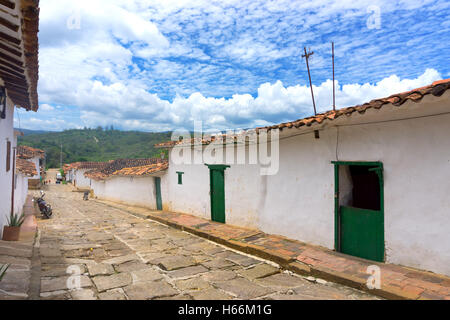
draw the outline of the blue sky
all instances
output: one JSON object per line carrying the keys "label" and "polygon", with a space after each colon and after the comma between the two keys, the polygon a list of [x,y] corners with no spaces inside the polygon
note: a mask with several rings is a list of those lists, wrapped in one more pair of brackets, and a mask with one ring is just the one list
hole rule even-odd
{"label": "blue sky", "polygon": [[232,128],[245,128],[292,120],[310,115],[312,110],[306,66],[301,56],[305,45],[315,52],[310,62],[317,105],[321,112],[331,107],[331,41],[335,42],[337,93],[337,107],[349,106],[428,84],[436,80],[450,77],[450,1],[324,1],[201,1],[77,0],[40,0],[40,74],[39,89],[40,109],[38,113],[17,111],[15,125],[23,128],[51,130],[112,125],[123,130],[161,131],[192,127],[194,120],[202,120],[204,128],[220,130]]}

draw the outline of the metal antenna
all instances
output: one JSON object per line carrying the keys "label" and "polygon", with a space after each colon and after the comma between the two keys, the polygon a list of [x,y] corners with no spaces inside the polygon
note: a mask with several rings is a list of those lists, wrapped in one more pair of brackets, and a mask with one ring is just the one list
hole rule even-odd
{"label": "metal antenna", "polygon": [[310,56],[314,54],[315,53],[311,51],[309,52],[308,53],[305,46],[304,49],[305,54],[301,56],[303,57],[301,58],[306,58],[306,61],[308,73],[310,85],[311,92],[313,105],[314,109],[314,114],[317,115],[315,103],[314,97],[313,90],[310,73],[309,62],[308,60]]}
{"label": "metal antenna", "polygon": [[333,81],[333,111],[337,110],[336,109],[335,100],[335,75],[334,58],[334,42],[332,42],[332,63]]}

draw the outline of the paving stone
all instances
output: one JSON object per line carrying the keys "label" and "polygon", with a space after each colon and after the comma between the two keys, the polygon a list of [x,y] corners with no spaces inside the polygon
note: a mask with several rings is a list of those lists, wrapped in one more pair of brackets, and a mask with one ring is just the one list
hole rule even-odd
{"label": "paving stone", "polygon": [[173,296],[179,293],[174,289],[167,283],[163,281],[153,281],[151,282],[141,282],[125,287],[124,290],[129,299],[134,300],[147,300],[155,298],[169,296]]}
{"label": "paving stone", "polygon": [[288,288],[292,288],[297,287],[302,285],[307,281],[303,279],[302,278],[284,273],[279,273],[264,278],[258,279],[257,278],[255,282],[261,285],[273,288],[281,288],[279,289]]}
{"label": "paving stone", "polygon": [[212,289],[208,289],[190,293],[194,300],[229,300],[233,298],[233,297],[217,289],[211,288]]}
{"label": "paving stone", "polygon": [[231,261],[235,263],[236,264],[246,267],[260,263],[262,262],[258,260],[248,256],[239,254],[232,252],[226,259]]}
{"label": "paving stone", "polygon": [[106,275],[110,275],[114,273],[115,273],[114,269],[112,265],[103,263],[98,263],[100,264],[91,264],[87,266],[90,277],[91,276]]}
{"label": "paving stone", "polygon": [[145,263],[148,263],[156,265],[159,263],[162,258],[170,257],[171,255],[166,253],[156,252],[155,253],[151,253],[142,255],[142,259],[143,259]]}
{"label": "paving stone", "polygon": [[5,243],[3,240],[0,244],[0,255],[29,258],[32,256],[32,247],[24,246],[19,246],[12,244]]}
{"label": "paving stone", "polygon": [[101,300],[126,300],[126,297],[124,292],[122,288],[115,288],[117,289],[112,289],[105,292],[99,293],[98,298]]}
{"label": "paving stone", "polygon": [[133,283],[139,282],[152,281],[159,280],[163,278],[162,274],[156,270],[152,268],[147,266],[147,268],[134,271],[130,272],[133,279]]}
{"label": "paving stone", "polygon": [[8,269],[6,273],[0,283],[0,290],[10,293],[23,294],[27,294],[29,288],[30,280],[30,271],[12,271]]}
{"label": "paving stone", "polygon": [[86,236],[87,239],[94,242],[100,242],[104,241],[113,240],[114,239],[113,235],[107,234],[103,232],[94,232],[96,233],[91,233],[87,235]]}
{"label": "paving stone", "polygon": [[124,255],[120,256],[105,260],[102,262],[104,263],[117,265],[118,264],[124,263],[129,261],[138,260],[139,260],[139,257],[135,254],[127,254],[129,255]]}
{"label": "paving stone", "polygon": [[101,245],[94,243],[82,243],[78,244],[69,244],[61,245],[60,248],[61,250],[66,251],[81,249],[85,249],[96,248],[101,247]]}
{"label": "paving stone", "polygon": [[[73,278],[68,278],[72,276],[62,276],[64,277],[48,278],[42,278],[41,281],[41,292],[49,292],[69,289],[67,285],[73,285],[73,283],[70,279],[75,279]],[[92,283],[88,276],[84,276],[86,275],[81,275],[80,278],[80,284],[81,288],[91,287]],[[69,279],[69,283],[68,282]]]}
{"label": "paving stone", "polygon": [[132,278],[130,274],[128,273],[117,273],[119,274],[115,274],[108,276],[99,276],[95,277],[92,279],[99,292],[102,292],[107,290],[126,286],[132,283]]}
{"label": "paving stone", "polygon": [[206,289],[211,287],[209,283],[202,279],[198,277],[189,279],[183,280],[181,280],[175,281],[175,284],[178,289],[182,291],[193,290],[199,290]]}
{"label": "paving stone", "polygon": [[94,291],[90,289],[82,289],[78,290],[75,290],[70,292],[70,294],[73,300],[97,300],[97,298],[95,295]]}
{"label": "paving stone", "polygon": [[230,292],[234,294],[240,299],[251,299],[267,295],[274,292],[274,290],[269,288],[263,287],[252,282],[247,279],[243,278],[237,278],[232,280],[220,282],[215,282],[214,286],[223,290],[227,292]]}
{"label": "paving stone", "polygon": [[47,248],[41,248],[43,247],[39,248],[39,255],[42,257],[61,257],[62,255],[62,253],[60,249],[58,248],[51,248],[53,247]]}
{"label": "paving stone", "polygon": [[192,300],[192,299],[188,294],[184,294],[182,295],[168,296],[164,297],[160,297],[153,299],[156,300]]}
{"label": "paving stone", "polygon": [[171,278],[180,278],[187,277],[195,275],[202,273],[208,272],[207,268],[201,265],[194,265],[196,266],[192,266],[175,270],[167,273]]}
{"label": "paving stone", "polygon": [[50,292],[46,292],[40,293],[40,299],[43,300],[70,300],[71,298],[70,292],[66,290],[57,290],[59,291]]}
{"label": "paving stone", "polygon": [[215,270],[202,275],[202,278],[207,281],[213,281],[211,282],[218,281],[224,281],[231,280],[237,277],[237,275],[234,271],[228,270]]}
{"label": "paving stone", "polygon": [[117,272],[127,272],[136,271],[142,269],[148,268],[148,265],[144,263],[139,261],[134,260],[132,261],[124,262],[124,263],[117,265],[114,267]]}
{"label": "paving stone", "polygon": [[236,265],[232,262],[223,258],[214,258],[213,260],[202,263],[205,266],[210,269],[219,269],[228,268]]}
{"label": "paving stone", "polygon": [[169,271],[195,265],[195,261],[192,257],[184,256],[168,256],[170,257],[163,258],[159,260],[158,266],[165,270]]}
{"label": "paving stone", "polygon": [[59,265],[52,264],[48,265],[42,265],[41,268],[41,277],[54,277],[65,276],[71,274],[66,271],[70,271],[69,267],[73,267],[75,266],[79,268],[80,272],[80,274],[82,274],[86,272],[86,268],[84,265],[80,264],[71,265],[65,264]]}
{"label": "paving stone", "polygon": [[264,263],[265,264],[260,264],[253,267],[249,269],[240,270],[236,271],[242,276],[251,279],[255,279],[264,277],[280,272],[280,270],[279,269],[268,264]]}
{"label": "paving stone", "polygon": [[0,255],[0,264],[8,264],[10,265],[9,269],[24,270],[29,270],[31,266],[31,260],[26,258],[10,256]]}

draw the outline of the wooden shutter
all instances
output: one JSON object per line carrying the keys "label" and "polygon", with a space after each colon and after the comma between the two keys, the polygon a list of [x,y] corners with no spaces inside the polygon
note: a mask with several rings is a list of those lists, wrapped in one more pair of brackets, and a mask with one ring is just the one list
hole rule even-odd
{"label": "wooden shutter", "polygon": [[6,154],[6,172],[9,172],[11,168],[11,143],[12,142],[8,141],[7,142],[6,149],[7,147]]}

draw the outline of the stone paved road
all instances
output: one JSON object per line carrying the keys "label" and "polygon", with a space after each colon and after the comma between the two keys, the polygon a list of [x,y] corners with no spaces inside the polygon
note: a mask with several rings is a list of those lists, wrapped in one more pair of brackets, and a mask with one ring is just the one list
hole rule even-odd
{"label": "stone paved road", "polygon": [[[39,220],[40,236],[39,242],[40,262],[40,299],[243,299],[376,299],[375,297],[354,289],[316,279],[308,279],[284,272],[275,266],[256,258],[235,252],[198,237],[152,221],[133,216],[126,212],[92,201],[83,201],[81,193],[71,192],[68,186],[52,184],[46,192],[46,198],[54,208],[53,218],[49,220]],[[67,283],[75,283],[66,271],[82,273],[78,279],[81,289],[77,290],[68,290]]]}

